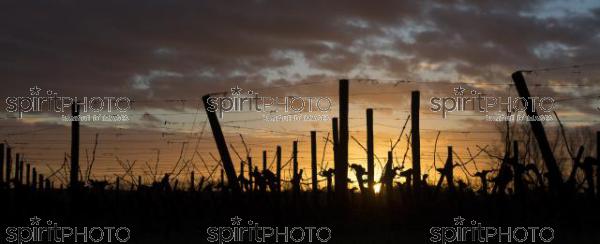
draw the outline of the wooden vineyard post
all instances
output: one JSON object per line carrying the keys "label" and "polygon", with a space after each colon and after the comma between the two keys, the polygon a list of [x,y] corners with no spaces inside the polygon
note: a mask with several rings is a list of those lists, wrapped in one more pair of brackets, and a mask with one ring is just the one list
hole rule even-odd
{"label": "wooden vineyard post", "polygon": [[[600,131],[597,131],[596,146],[597,146],[596,151],[596,185],[597,195],[600,199]],[[591,181],[590,184],[593,184]]]}
{"label": "wooden vineyard post", "polygon": [[263,171],[266,171],[267,169],[267,151],[265,150],[264,149],[262,154],[263,156]]}
{"label": "wooden vineyard post", "polygon": [[9,186],[11,180],[12,156],[11,150],[12,151],[10,146],[8,146],[6,150],[6,165],[5,178],[5,182],[7,182],[7,186]]}
{"label": "wooden vineyard post", "polygon": [[328,175],[327,176],[327,193],[330,194],[332,193],[332,176],[334,175],[330,174]]}
{"label": "wooden vineyard post", "polygon": [[239,189],[242,191],[244,191],[246,184],[246,182],[244,174],[244,166],[245,162],[244,161],[240,161],[240,173],[239,177],[238,177],[241,188]]}
{"label": "wooden vineyard post", "polygon": [[20,181],[19,177],[20,173],[20,167],[19,169],[21,159],[21,155],[20,153],[16,153],[15,156],[15,169],[13,178],[14,180],[15,187],[17,187],[18,186]]}
{"label": "wooden vineyard post", "polygon": [[454,188],[453,171],[454,165],[453,160],[453,156],[452,152],[453,150],[452,146],[448,146],[448,152],[447,161],[444,167],[444,169],[446,176],[448,188],[450,191],[454,191],[455,186]]}
{"label": "wooden vineyard post", "polygon": [[32,171],[31,180],[32,178],[31,187],[34,191],[35,190],[37,186],[37,171],[35,167],[33,167]]}
{"label": "wooden vineyard post", "polygon": [[253,191],[253,180],[252,169],[253,171],[252,157],[248,156],[247,158],[248,168],[248,189],[251,191]]}
{"label": "wooden vineyard post", "polygon": [[294,194],[298,194],[300,192],[300,188],[301,176],[299,173],[298,168],[298,162],[297,157],[298,151],[297,147],[298,145],[298,141],[293,141],[293,162],[292,160],[293,168],[293,174],[292,179],[293,185],[293,190]]}
{"label": "wooden vineyard post", "polygon": [[367,141],[367,181],[369,195],[374,193],[374,150],[373,117],[373,109],[369,107],[366,111]]}
{"label": "wooden vineyard post", "polygon": [[210,95],[204,95],[203,98],[205,109],[213,134],[221,159],[223,167],[227,175],[228,180],[228,184],[234,192],[238,192],[241,190],[239,184],[238,184],[234,166],[229,153],[226,142],[219,123],[215,110],[210,109],[211,107],[210,102],[209,104]]}
{"label": "wooden vineyard post", "polygon": [[19,162],[19,168],[18,179],[18,183],[20,186],[23,185],[24,181],[24,163],[23,158],[22,156]]}
{"label": "wooden vineyard post", "polygon": [[[335,167],[340,164],[337,162],[340,160],[339,155],[339,123],[337,117],[332,117],[332,127],[333,141],[332,143],[333,153],[334,169],[328,169],[323,173],[327,178],[327,188],[328,200],[334,196],[334,192],[335,190],[333,185],[337,183],[337,179],[334,178],[336,172]],[[332,181],[336,181],[334,184]]]}
{"label": "wooden vineyard post", "polygon": [[277,192],[281,192],[281,152],[281,146],[278,145],[276,151],[276,178],[277,188]]}
{"label": "wooden vineyard post", "polygon": [[347,192],[348,182],[347,183],[348,175],[348,142],[349,138],[348,125],[349,82],[346,78],[339,81],[339,136],[338,155],[338,159],[335,163],[335,191],[339,201],[345,198]]}
{"label": "wooden vineyard post", "polygon": [[76,190],[79,186],[79,174],[78,176],[79,170],[79,142],[80,132],[79,128],[80,126],[78,117],[80,113],[80,106],[75,101],[72,105],[72,115],[74,119],[71,124],[71,156],[70,179],[70,186],[71,190]]}
{"label": "wooden vineyard post", "polygon": [[420,96],[419,91],[412,91],[411,96],[411,136],[412,160],[413,164],[412,166],[413,178],[412,176],[413,183],[413,187],[418,194],[421,184],[421,177],[420,154],[420,143],[419,120]]}
{"label": "wooden vineyard post", "polygon": [[[334,167],[339,164],[338,161],[340,160],[339,157],[339,137],[338,128],[339,130],[338,123],[338,118],[333,116],[332,120],[332,124],[333,144],[332,142],[333,151]],[[331,176],[332,178],[335,174],[335,168]]]}
{"label": "wooden vineyard post", "polygon": [[26,169],[25,176],[26,178],[25,182],[26,186],[28,186],[29,187],[31,182],[30,179],[31,170],[31,166],[28,162],[26,165]]}
{"label": "wooden vineyard post", "polygon": [[[559,192],[562,186],[562,177],[556,161],[546,135],[543,124],[538,120],[531,120],[530,122],[531,128],[538,143],[539,148],[545,163],[548,173],[549,186],[552,192]],[[527,100],[522,102],[526,109],[525,111],[529,117],[537,118],[538,116],[537,112],[532,109],[535,107],[532,100],[522,71],[517,71],[512,74],[512,78],[514,82],[519,95]]]}
{"label": "wooden vineyard post", "polygon": [[45,190],[44,189],[44,176],[43,174],[39,174],[38,177],[38,189],[41,191]]}
{"label": "wooden vineyard post", "polygon": [[190,176],[190,186],[189,190],[193,192],[194,190],[195,192],[195,175],[194,171],[191,171]]}
{"label": "wooden vineyard post", "polygon": [[318,190],[317,166],[317,152],[316,131],[311,131],[311,170],[312,186],[312,190],[315,194]]}
{"label": "wooden vineyard post", "polygon": [[4,174],[5,156],[5,145],[4,143],[0,143],[0,183],[4,183],[5,182],[4,178]]}
{"label": "wooden vineyard post", "polygon": [[453,169],[454,167],[452,149],[453,151],[452,146],[448,146],[448,152],[447,161],[445,165],[445,170],[448,187],[450,191],[453,191],[455,187],[454,186]]}

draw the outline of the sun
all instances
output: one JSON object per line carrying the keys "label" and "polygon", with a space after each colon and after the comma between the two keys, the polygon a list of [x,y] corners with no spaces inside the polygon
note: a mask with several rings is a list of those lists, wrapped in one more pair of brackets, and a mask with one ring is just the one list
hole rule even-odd
{"label": "sun", "polygon": [[381,189],[381,183],[378,183],[374,185],[374,190],[376,194],[379,194]]}

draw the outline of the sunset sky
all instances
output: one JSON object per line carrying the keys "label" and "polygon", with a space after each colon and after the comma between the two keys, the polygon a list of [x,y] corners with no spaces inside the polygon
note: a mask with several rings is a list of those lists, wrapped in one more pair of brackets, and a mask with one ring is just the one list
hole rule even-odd
{"label": "sunset sky", "polygon": [[[70,97],[126,97],[134,101],[126,114],[130,120],[121,122],[82,122],[80,161],[83,169],[91,157],[96,132],[99,136],[92,177],[100,179],[125,173],[117,160],[135,162],[134,171],[150,183],[153,174],[180,173],[183,178],[192,170],[208,176],[200,155],[211,169],[216,163],[208,153],[218,156],[201,99],[207,93],[228,92],[237,87],[271,97],[297,96],[330,98],[333,103],[330,112],[316,114],[338,117],[338,79],[350,78],[350,135],[366,146],[365,108],[374,108],[376,156],[384,163],[391,143],[397,140],[410,110],[410,92],[421,91],[421,155],[424,173],[434,174],[430,167],[434,159],[434,141],[439,130],[436,163],[445,162],[447,145],[452,145],[463,160],[478,151],[477,146],[500,150],[503,144],[502,123],[486,121],[483,113],[468,111],[451,112],[446,119],[431,110],[431,97],[455,97],[454,88],[461,87],[496,97],[518,97],[510,76],[515,70],[535,70],[526,76],[531,95],[554,98],[558,105],[554,110],[565,125],[572,140],[586,140],[578,130],[600,130],[600,80],[600,2],[589,0],[566,3],[555,1],[385,1],[366,7],[364,1],[108,1],[3,1],[0,5],[0,61],[1,98],[0,137],[17,152],[24,153],[27,161],[46,174],[61,167],[65,153],[70,153],[70,124],[61,120],[61,113],[51,112],[25,113],[20,120],[17,113],[8,113],[6,99],[12,97],[31,97],[30,88],[36,87]],[[255,165],[261,166],[263,149],[268,151],[268,164],[272,162],[276,145],[283,146],[283,163],[291,157],[292,141],[298,140],[301,168],[310,166],[310,130],[316,130],[318,137],[318,161],[321,162],[326,137],[331,130],[331,121],[269,122],[263,120],[265,113],[243,111],[225,114],[221,122],[236,168],[240,165],[233,146],[242,157],[246,155],[240,133],[248,145]],[[350,138],[350,163],[366,164],[366,153]],[[468,169],[495,168],[498,162],[483,153]],[[397,163],[401,162],[407,148],[405,135],[394,151]],[[557,122],[544,123],[552,141],[556,141]],[[327,144],[323,162],[332,168],[331,144]],[[160,150],[159,172],[150,172],[157,160]],[[59,185],[63,177],[56,173],[54,180]],[[405,167],[411,168],[409,151]],[[382,169],[376,159],[376,171]],[[404,133],[411,131],[409,122]]]}

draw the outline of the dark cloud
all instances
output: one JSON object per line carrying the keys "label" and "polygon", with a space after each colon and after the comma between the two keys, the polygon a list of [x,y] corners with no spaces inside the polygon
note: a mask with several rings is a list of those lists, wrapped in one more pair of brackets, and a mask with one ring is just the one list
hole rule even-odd
{"label": "dark cloud", "polygon": [[127,1],[108,1],[10,1],[0,4],[0,79],[11,87],[0,92],[4,96],[24,93],[33,84],[56,89],[67,95],[124,95],[142,98],[196,97],[206,92],[227,89],[234,83],[245,82],[257,87],[269,86],[266,80],[304,80],[311,75],[324,75],[334,77],[358,75],[365,76],[373,75],[372,69],[385,76],[415,79],[431,79],[419,68],[421,63],[453,64],[457,74],[497,83],[513,69],[589,61],[598,57],[600,9],[590,9],[589,14],[541,18],[535,14],[543,2],[469,1],[434,2],[410,1],[386,1],[371,5],[359,0],[349,1]]}

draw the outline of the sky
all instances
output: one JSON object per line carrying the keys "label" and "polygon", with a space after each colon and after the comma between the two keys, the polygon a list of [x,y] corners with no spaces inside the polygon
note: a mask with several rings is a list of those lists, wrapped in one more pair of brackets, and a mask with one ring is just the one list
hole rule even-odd
{"label": "sky", "polygon": [[[597,72],[600,61],[600,4],[596,1],[383,1],[370,5],[362,1],[110,1],[3,1],[0,5],[0,78],[4,85],[0,92],[4,101],[1,105],[0,136],[34,166],[50,174],[61,166],[69,147],[70,129],[59,112],[26,113],[22,119],[7,110],[6,98],[31,96],[29,88],[37,87],[70,97],[126,97],[133,101],[126,114],[130,120],[118,122],[82,122],[82,165],[90,163],[97,133],[98,139],[93,176],[99,178],[124,174],[124,168],[119,162],[133,164],[137,174],[149,181],[157,174],[172,172],[185,174],[192,169],[203,174],[216,163],[207,153],[217,155],[201,101],[202,94],[230,91],[235,87],[272,97],[298,96],[327,97],[333,101],[331,110],[321,115],[337,117],[337,79],[350,78],[350,133],[365,146],[365,108],[374,108],[376,143],[376,153],[383,164],[392,141],[397,141],[410,109],[410,91],[421,91],[421,153],[426,169],[433,161],[444,162],[446,145],[453,145],[458,154],[466,158],[480,146],[501,147],[503,123],[488,122],[480,112],[459,111],[446,118],[430,110],[430,97],[453,97],[456,86],[496,97],[518,96],[509,75],[516,70],[534,70],[526,76],[533,95],[549,97],[559,101],[555,111],[574,138],[580,128],[595,130],[599,128],[599,86]],[[267,150],[270,163],[276,144],[283,147],[285,161],[289,157],[293,140],[299,140],[301,166],[309,166],[309,131],[316,130],[318,134],[319,161],[325,166],[331,159],[331,147],[322,156],[325,140],[331,129],[331,121],[267,122],[262,119],[263,113],[244,111],[239,113],[227,113],[221,120],[226,138],[243,158],[246,153],[240,135],[244,137],[256,162],[261,162],[261,150]],[[363,165],[366,157],[360,145],[350,140],[350,160]],[[407,139],[403,136],[394,154],[399,164],[404,157]],[[492,157],[481,156],[480,167],[496,167]],[[546,123],[549,133],[555,133],[556,121]],[[436,148],[435,140],[439,130],[441,134]],[[160,170],[151,170],[158,160]],[[411,167],[409,153],[405,165]]]}

